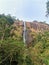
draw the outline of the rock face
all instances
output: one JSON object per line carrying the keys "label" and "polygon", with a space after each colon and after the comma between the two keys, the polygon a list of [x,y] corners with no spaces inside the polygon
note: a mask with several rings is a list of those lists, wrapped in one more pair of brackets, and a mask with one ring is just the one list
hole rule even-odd
{"label": "rock face", "polygon": [[[32,36],[33,31],[35,33],[41,32],[41,33],[45,31],[49,31],[49,25],[43,22],[37,22],[37,21],[33,21],[33,22],[26,22],[26,43],[31,43],[33,41],[33,36]],[[17,31],[17,33],[16,34],[21,37],[20,38],[23,37],[23,32],[24,32],[24,24],[23,24],[23,21],[16,20],[13,25],[13,27],[15,28],[16,31]],[[18,33],[18,34],[17,33]]]}

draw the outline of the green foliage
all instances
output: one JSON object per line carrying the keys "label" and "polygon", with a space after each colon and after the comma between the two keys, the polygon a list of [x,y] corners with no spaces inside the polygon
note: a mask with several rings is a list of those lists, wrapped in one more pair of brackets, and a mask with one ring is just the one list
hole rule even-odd
{"label": "green foliage", "polygon": [[9,15],[5,16],[3,13],[1,16],[0,14],[0,39],[3,39],[1,40],[5,39],[10,36],[11,27],[13,26],[11,26],[14,22],[14,18],[13,18]]}
{"label": "green foliage", "polygon": [[25,62],[26,60],[26,65],[34,65],[29,55],[27,57],[26,55],[26,59]]}
{"label": "green foliage", "polygon": [[[2,15],[0,15],[0,65],[49,65],[49,31],[46,31],[42,33],[37,33],[39,34],[35,33],[32,33],[33,38],[32,45],[33,46],[29,45],[31,46],[27,48],[27,46],[24,46],[23,40],[21,35],[18,35],[21,33],[16,31],[18,30],[15,30],[13,26],[12,25],[15,19],[13,18],[9,15],[5,16],[4,14]],[[13,30],[12,33],[11,35],[11,30]],[[19,21],[18,19],[17,21]]]}
{"label": "green foliage", "polygon": [[[4,41],[0,41],[0,52],[1,54],[0,54],[0,64],[4,63],[4,65],[7,64],[10,65],[10,62],[12,62],[12,61],[17,61],[18,63],[21,63],[21,65],[22,65],[22,62],[23,62],[23,53],[25,52],[23,51],[24,50],[23,42],[17,42],[16,40],[10,39],[10,40],[4,40]],[[11,61],[9,62],[9,61]],[[9,62],[9,64],[8,63]],[[3,42],[4,42],[4,43]],[[4,54],[4,55],[3,55]],[[5,60],[4,59],[5,59]]]}

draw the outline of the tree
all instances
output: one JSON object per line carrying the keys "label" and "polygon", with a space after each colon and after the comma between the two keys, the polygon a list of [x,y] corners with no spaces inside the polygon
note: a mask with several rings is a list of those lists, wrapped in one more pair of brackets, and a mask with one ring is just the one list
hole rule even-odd
{"label": "tree", "polygon": [[47,13],[46,11],[47,15],[46,13],[47,18],[49,15],[49,1],[47,1],[46,5],[47,3],[47,8],[46,6],[47,9]]}
{"label": "tree", "polygon": [[1,16],[0,14],[0,39],[2,40],[8,37],[9,37],[11,28],[11,26],[14,22],[15,19],[9,15],[5,16],[3,13]]}

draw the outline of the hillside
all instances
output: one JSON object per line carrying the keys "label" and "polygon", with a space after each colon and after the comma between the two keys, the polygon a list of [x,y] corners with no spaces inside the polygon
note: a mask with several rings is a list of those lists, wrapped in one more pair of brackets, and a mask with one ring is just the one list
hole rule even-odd
{"label": "hillside", "polygon": [[[34,22],[27,22],[26,20],[26,43],[31,43],[33,40],[33,33],[37,33],[36,34],[40,33],[44,33],[45,31],[49,31],[49,24],[48,24],[44,22],[32,21]],[[24,22],[19,20],[16,20],[13,25],[13,27],[15,27],[14,33],[18,35],[19,36],[21,37],[19,38],[23,37],[24,26]]]}
{"label": "hillside", "polygon": [[26,42],[24,45],[23,38],[24,28],[23,21],[20,21],[18,18],[17,20],[9,15],[5,16],[4,14],[2,15],[0,15],[0,65],[49,65],[49,24],[47,24],[44,22],[39,22],[35,21],[31,22],[26,22]]}
{"label": "hillside", "polygon": [[[31,30],[32,28],[33,32],[39,32],[49,30],[49,24],[48,24],[44,22],[33,21],[31,22],[26,21],[26,27]],[[17,26],[22,26],[23,28],[23,21],[19,21],[21,20],[17,21],[17,20],[13,23]]]}

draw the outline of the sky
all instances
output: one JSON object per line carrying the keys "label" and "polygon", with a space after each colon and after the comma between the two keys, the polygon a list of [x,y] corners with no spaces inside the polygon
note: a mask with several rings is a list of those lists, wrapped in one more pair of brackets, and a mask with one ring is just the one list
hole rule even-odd
{"label": "sky", "polygon": [[11,15],[16,17],[17,18],[21,20],[27,21],[31,21],[35,20],[40,21],[47,21],[45,22],[49,23],[49,18],[48,18],[44,15],[46,15],[46,4],[47,0],[0,0],[0,14],[4,14],[3,13],[7,15],[7,14],[11,14]]}

